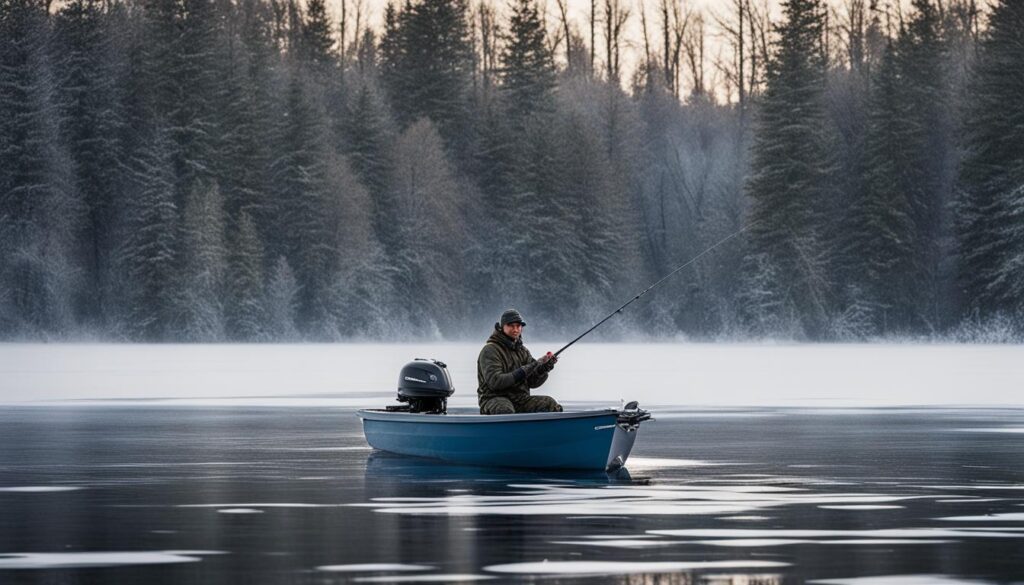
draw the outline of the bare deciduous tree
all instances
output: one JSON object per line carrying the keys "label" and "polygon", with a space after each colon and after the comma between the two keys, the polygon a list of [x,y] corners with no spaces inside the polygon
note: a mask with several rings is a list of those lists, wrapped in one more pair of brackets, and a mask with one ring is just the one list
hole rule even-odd
{"label": "bare deciduous tree", "polygon": [[499,29],[494,9],[489,3],[481,1],[476,6],[472,24],[474,31],[475,41],[478,45],[478,61],[477,66],[478,74],[484,87],[491,87],[498,65],[498,57],[499,49],[498,45]]}
{"label": "bare deciduous tree", "polygon": [[556,0],[559,11],[559,18],[561,26],[561,31],[565,44],[566,66],[568,72],[572,74],[574,65],[572,51],[573,47],[572,38],[568,16],[567,0]]}
{"label": "bare deciduous tree", "polygon": [[629,9],[623,5],[622,0],[604,0],[604,24],[606,61],[605,66],[607,80],[617,83],[620,79],[621,73],[621,52],[623,40],[623,32],[630,15]]}

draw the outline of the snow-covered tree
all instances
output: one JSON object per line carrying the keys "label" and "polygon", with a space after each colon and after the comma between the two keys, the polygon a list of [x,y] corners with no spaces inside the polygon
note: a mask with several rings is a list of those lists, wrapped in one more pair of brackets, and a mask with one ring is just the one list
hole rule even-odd
{"label": "snow-covered tree", "polygon": [[229,233],[229,241],[226,278],[226,303],[224,309],[226,335],[229,339],[240,341],[254,341],[265,339],[267,314],[263,284],[264,279],[263,266],[263,252],[254,221],[249,214],[243,211],[233,231]]}
{"label": "snow-covered tree", "polygon": [[81,277],[81,265],[73,247],[81,232],[85,209],[74,179],[74,167],[60,132],[63,112],[59,102],[58,79],[51,56],[52,34],[44,5],[30,0],[4,0],[0,5],[0,250],[0,329],[12,335],[60,335],[75,326],[74,301]]}
{"label": "snow-covered tree", "polygon": [[173,144],[168,130],[158,126],[152,130],[146,147],[133,155],[126,168],[128,195],[121,210],[125,237],[117,251],[119,262],[128,281],[124,283],[127,302],[125,331],[135,339],[150,341],[163,341],[174,338],[175,294],[177,290],[177,275],[179,212],[174,200],[175,178],[172,158]]}
{"label": "snow-covered tree", "polygon": [[275,263],[269,277],[266,293],[266,331],[270,338],[281,341],[295,341],[301,338],[296,325],[299,303],[300,286],[287,260],[282,256]]}
{"label": "snow-covered tree", "polygon": [[195,185],[186,200],[182,216],[181,269],[177,285],[175,331],[183,340],[208,342],[222,340],[225,334],[224,311],[225,280],[227,271],[227,249],[225,239],[225,222],[222,196],[216,183],[200,183]]}
{"label": "snow-covered tree", "polygon": [[535,0],[517,0],[513,3],[504,47],[501,53],[501,89],[505,93],[510,112],[516,119],[523,119],[536,109],[545,109],[550,107],[551,92],[555,84],[555,72],[553,55],[547,41],[545,30]]}
{"label": "snow-covered tree", "polygon": [[[776,279],[749,275],[748,282],[775,283],[781,288],[767,292],[776,300],[767,306],[795,308],[805,335],[814,338],[824,336],[830,287],[822,253],[824,248],[822,207],[827,197],[828,150],[823,142],[824,124],[823,96],[826,65],[822,46],[825,9],[820,0],[789,0],[783,2],[784,22],[777,27],[776,51],[770,64],[766,90],[762,99],[754,145],[751,172],[747,188],[751,201],[749,219],[747,273],[770,265],[777,273]],[[777,321],[788,316],[784,313],[771,317]],[[763,254],[767,261],[756,261]]]}
{"label": "snow-covered tree", "polygon": [[473,64],[473,48],[468,20],[468,6],[466,0],[417,0],[407,2],[399,9],[389,8],[382,46],[382,77],[397,117],[403,125],[413,124],[422,117],[428,117],[436,124],[449,143],[459,151],[465,147],[468,136],[465,131],[469,104],[468,98]]}
{"label": "snow-covered tree", "polygon": [[308,93],[300,72],[293,72],[288,86],[284,116],[279,122],[277,143],[280,147],[271,166],[277,221],[272,229],[280,235],[283,249],[271,248],[272,252],[286,255],[299,283],[298,327],[305,332],[318,337],[332,337],[336,318],[331,311],[332,301],[329,292],[337,279],[338,253],[332,223],[338,215],[336,193],[330,179],[332,150],[321,121],[324,115],[322,108]]}
{"label": "snow-covered tree", "polygon": [[462,253],[466,239],[464,228],[466,211],[440,136],[434,124],[425,118],[408,127],[396,141],[394,155],[395,165],[390,184],[391,200],[395,208],[395,223],[392,227],[399,243],[391,262],[394,268],[396,293],[402,313],[421,326],[437,327],[439,323],[451,324],[451,319],[457,316],[462,299],[458,288],[452,286],[465,271]]}
{"label": "snow-covered tree", "polygon": [[[972,81],[966,124],[967,154],[961,168],[958,203],[959,280],[967,312],[986,318],[999,314],[1019,317],[1024,311],[1024,3],[1016,0],[998,0],[989,19],[989,27],[981,44],[975,75]],[[1018,328],[1024,327],[1018,320]]]}
{"label": "snow-covered tree", "polygon": [[83,278],[76,292],[76,311],[89,327],[96,328],[113,317],[107,313],[113,303],[113,290],[116,286],[111,255],[115,244],[111,235],[121,180],[120,161],[126,157],[122,137],[127,123],[124,96],[127,73],[127,38],[131,25],[124,6],[114,4],[106,8],[97,0],[74,0],[63,7],[55,17],[56,54],[61,55],[58,92],[64,126],[63,138],[73,163],[75,186],[86,208],[85,222],[75,245],[83,270]]}
{"label": "snow-covered tree", "polygon": [[865,189],[850,211],[848,226],[848,249],[842,250],[856,262],[856,274],[859,278],[856,300],[873,309],[872,324],[873,331],[906,330],[913,326],[920,309],[916,304],[920,263],[915,242],[919,235],[913,223],[913,211],[910,200],[909,152],[907,148],[908,118],[907,105],[902,102],[894,47],[890,46],[883,56],[873,81],[866,145],[868,158]]}

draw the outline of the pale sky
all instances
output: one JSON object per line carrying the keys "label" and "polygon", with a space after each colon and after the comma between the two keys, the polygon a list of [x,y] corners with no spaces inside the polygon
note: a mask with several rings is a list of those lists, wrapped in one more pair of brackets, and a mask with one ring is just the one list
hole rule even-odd
{"label": "pale sky", "polygon": [[[722,85],[723,75],[716,70],[715,63],[726,63],[732,60],[727,34],[719,23],[723,21],[731,21],[736,9],[734,0],[670,0],[678,3],[683,13],[702,16],[705,30],[705,86]],[[627,87],[644,50],[640,13],[642,6],[647,15],[647,24],[653,52],[658,52],[660,17],[657,9],[662,0],[617,0],[629,13],[623,36],[624,42],[622,53],[622,84]],[[337,22],[343,1],[347,3],[350,22],[354,19],[357,3],[360,7],[365,19],[374,28],[381,29],[387,0],[327,0],[329,8],[334,14]],[[570,22],[583,37],[589,38],[591,0],[567,0]],[[557,0],[538,0],[546,15],[549,31],[560,31],[560,15]],[[757,12],[768,12],[773,23],[781,18],[780,0],[748,0]],[[505,22],[512,0],[468,0],[474,10],[481,4],[491,5],[498,14],[500,24]],[[825,0],[831,7],[833,24],[843,20],[851,3],[858,0]],[[595,0],[599,14],[597,59],[599,68],[603,67],[603,39],[600,22],[606,0]],[[879,5],[884,9],[895,4],[901,5],[904,14],[908,13],[910,0],[880,0]],[[693,84],[684,71],[682,94],[687,93]],[[564,45],[560,45],[557,52],[558,59],[564,62]],[[979,4],[983,6],[987,3],[982,0]]]}
{"label": "pale sky", "polygon": [[[657,45],[661,17],[655,12],[661,0],[619,0],[622,6],[630,11],[624,35],[623,60],[623,83],[627,84],[631,78],[637,61],[644,51],[640,11],[642,1],[646,11],[651,44]],[[715,16],[726,17],[733,8],[732,0],[678,0],[684,12],[699,13],[704,17],[706,36],[706,82],[711,82],[714,75],[713,62],[716,58],[728,59],[728,51],[720,28],[715,21]],[[387,0],[347,0],[350,23],[357,3],[361,3],[364,14],[368,14],[368,22],[375,28],[381,29]],[[590,0],[567,0],[570,21],[584,37],[589,37],[590,9]],[[557,0],[540,0],[540,4],[546,12],[549,30],[557,29],[561,26]],[[470,0],[473,7],[483,3],[489,4],[499,13],[499,22],[504,22],[510,5],[509,0]],[[770,11],[778,12],[778,0],[753,0],[753,4],[763,7],[767,1]],[[598,67],[603,65],[602,49],[604,41],[598,24]],[[327,0],[336,20],[341,11],[341,0]],[[600,19],[605,0],[596,0]],[[559,47],[557,55],[560,61],[564,59],[564,45]],[[684,81],[684,91],[689,88],[689,81]]]}

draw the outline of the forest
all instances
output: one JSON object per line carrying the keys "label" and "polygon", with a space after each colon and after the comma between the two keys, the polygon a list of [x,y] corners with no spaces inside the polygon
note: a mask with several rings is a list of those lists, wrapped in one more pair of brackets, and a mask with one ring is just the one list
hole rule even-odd
{"label": "forest", "polygon": [[529,322],[527,337],[549,339],[578,333],[684,262],[715,247],[599,331],[604,339],[1020,342],[1024,337],[1024,0],[915,0],[905,5],[860,1],[784,0],[780,6],[740,0],[702,11],[676,0],[593,0],[585,17],[571,15],[565,0],[547,6],[535,0],[404,0],[383,6],[383,25],[372,25],[366,2],[305,0],[0,0],[0,339],[11,341],[219,342],[484,339],[503,308],[517,306]]}

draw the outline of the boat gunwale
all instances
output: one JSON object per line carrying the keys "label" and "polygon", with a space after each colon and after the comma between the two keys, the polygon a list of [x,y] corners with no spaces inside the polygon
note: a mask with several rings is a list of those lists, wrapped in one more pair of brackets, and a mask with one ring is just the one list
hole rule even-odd
{"label": "boat gunwale", "polygon": [[387,411],[383,409],[358,409],[355,414],[361,419],[382,422],[448,424],[484,424],[552,421],[618,416],[623,411],[613,408],[606,409],[564,412],[551,412],[523,413],[496,415],[446,413],[442,414],[414,413],[395,411]]}

